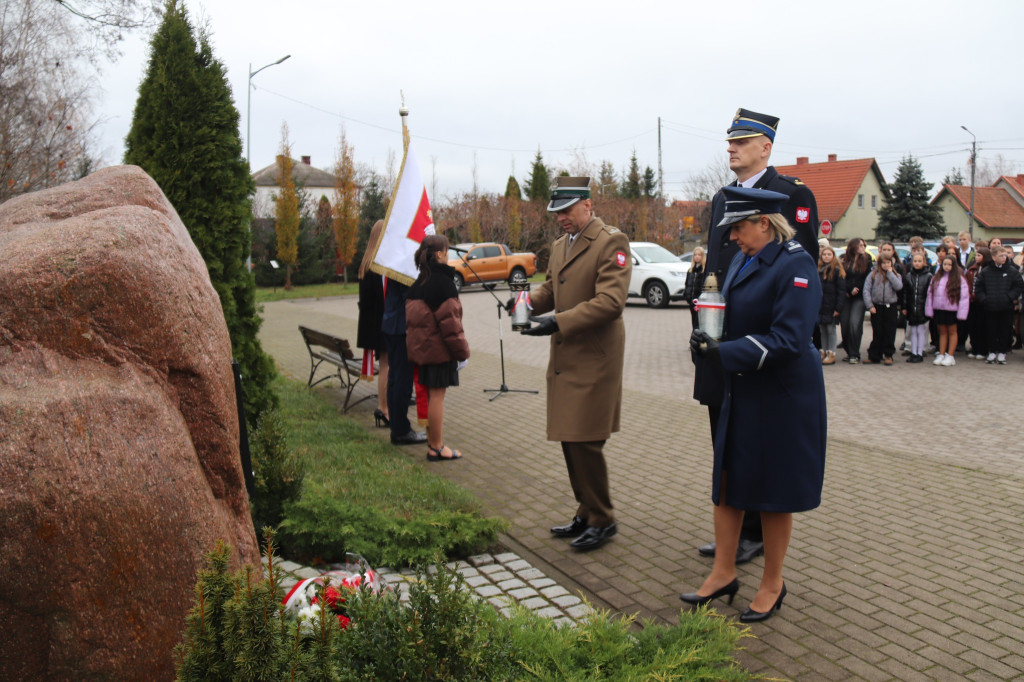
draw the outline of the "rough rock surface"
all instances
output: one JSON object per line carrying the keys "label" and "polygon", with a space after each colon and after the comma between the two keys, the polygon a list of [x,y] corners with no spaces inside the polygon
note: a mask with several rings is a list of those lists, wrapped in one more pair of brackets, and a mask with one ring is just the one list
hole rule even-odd
{"label": "rough rock surface", "polygon": [[0,679],[173,679],[172,651],[180,640],[202,559],[220,537],[237,548],[239,563],[260,561],[239,460],[238,433],[229,337],[218,298],[200,256],[175,211],[153,180],[136,166],[104,169],[78,182],[14,198],[0,206],[0,631]]}

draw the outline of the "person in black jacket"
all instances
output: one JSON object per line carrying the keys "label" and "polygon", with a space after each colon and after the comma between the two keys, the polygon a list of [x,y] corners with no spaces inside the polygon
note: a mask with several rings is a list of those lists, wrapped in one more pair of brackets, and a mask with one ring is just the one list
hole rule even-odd
{"label": "person in black jacket", "polygon": [[1006,364],[1006,355],[1010,350],[1011,325],[1015,308],[1021,296],[1023,283],[1019,271],[1007,264],[1008,250],[1000,246],[990,247],[992,262],[981,270],[975,280],[975,299],[982,307],[986,318],[988,334],[989,352],[985,362],[992,363]]}
{"label": "person in black jacket", "polygon": [[841,314],[842,345],[847,354],[843,361],[859,365],[861,357],[860,349],[862,340],[865,311],[865,304],[862,293],[867,275],[871,266],[871,258],[866,252],[864,240],[854,236],[848,242],[842,261],[846,276],[846,292],[847,304]]}
{"label": "person in black jacket", "polygon": [[705,252],[702,247],[698,246],[693,249],[692,261],[690,268],[687,272],[684,287],[684,296],[690,307],[692,329],[698,328],[698,313],[695,302],[702,290],[705,278],[705,264],[704,262]]}
{"label": "person in black jacket", "polygon": [[384,220],[378,220],[372,227],[358,272],[359,284],[358,304],[359,310],[357,333],[357,347],[370,352],[371,363],[373,352],[377,355],[379,369],[377,379],[378,405],[374,412],[376,426],[390,427],[387,402],[388,358],[383,335],[381,330],[384,305],[384,295],[383,276],[369,269],[383,230]]}
{"label": "person in black jacket", "polygon": [[823,365],[835,364],[836,336],[836,328],[841,312],[846,305],[845,271],[830,246],[822,246],[818,262],[818,272],[822,285],[822,300],[819,312],[819,321],[821,344],[821,359]]}
{"label": "person in black jacket", "polygon": [[[794,238],[816,264],[820,246],[817,241],[818,217],[816,201],[810,189],[798,178],[779,175],[775,168],[768,165],[780,118],[740,108],[736,113],[726,135],[730,169],[738,176],[733,185],[775,191],[788,196],[780,212],[795,231]],[[708,228],[708,245],[704,268],[705,276],[714,272],[720,287],[724,284],[726,272],[740,248],[730,238],[730,225],[721,225],[725,212],[725,195],[719,190],[712,199],[711,218]],[[694,398],[708,407],[711,432],[714,441],[724,393],[724,381],[720,373],[708,367],[703,358],[696,357],[695,364]],[[759,514],[746,516],[735,563],[742,564],[764,553]],[[715,542],[700,546],[698,552],[705,556],[715,556]]]}
{"label": "person in black jacket", "polygon": [[922,248],[912,253],[911,268],[903,275],[904,283],[902,295],[903,314],[907,321],[908,329],[907,333],[910,343],[910,355],[905,362],[912,363],[922,363],[929,319],[925,311],[928,291],[932,276],[930,269],[927,265],[925,253]]}

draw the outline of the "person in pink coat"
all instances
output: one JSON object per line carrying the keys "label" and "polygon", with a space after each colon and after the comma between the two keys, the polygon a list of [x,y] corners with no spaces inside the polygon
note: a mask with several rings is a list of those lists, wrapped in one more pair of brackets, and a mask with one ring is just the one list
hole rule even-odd
{"label": "person in pink coat", "polygon": [[942,258],[939,272],[933,277],[928,290],[925,310],[926,316],[932,317],[938,326],[939,336],[938,354],[933,364],[944,366],[955,366],[953,355],[957,346],[957,321],[967,320],[969,306],[969,291],[966,278],[962,275],[955,255],[947,255]]}

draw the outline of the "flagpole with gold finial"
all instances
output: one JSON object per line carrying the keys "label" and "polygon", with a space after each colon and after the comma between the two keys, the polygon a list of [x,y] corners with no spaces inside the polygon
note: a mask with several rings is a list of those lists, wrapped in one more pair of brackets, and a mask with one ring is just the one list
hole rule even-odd
{"label": "flagpole with gold finial", "polygon": [[410,110],[405,106],[404,99],[404,94],[400,89],[400,93],[402,102],[399,111],[402,123],[403,143],[403,153],[407,152],[410,140],[407,124],[407,118]]}

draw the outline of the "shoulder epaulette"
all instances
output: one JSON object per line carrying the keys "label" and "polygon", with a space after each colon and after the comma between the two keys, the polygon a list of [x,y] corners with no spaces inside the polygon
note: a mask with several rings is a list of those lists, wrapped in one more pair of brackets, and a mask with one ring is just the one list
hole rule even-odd
{"label": "shoulder epaulette", "polygon": [[805,186],[805,184],[798,178],[791,176],[781,175],[781,174],[777,176],[778,178],[786,181],[798,186]]}
{"label": "shoulder epaulette", "polygon": [[798,242],[790,240],[786,244],[787,250],[790,252],[795,252],[804,250],[802,245]]}
{"label": "shoulder epaulette", "polygon": [[611,226],[607,226],[606,224],[605,228],[609,234],[614,234],[619,232],[620,231],[618,228]]}

